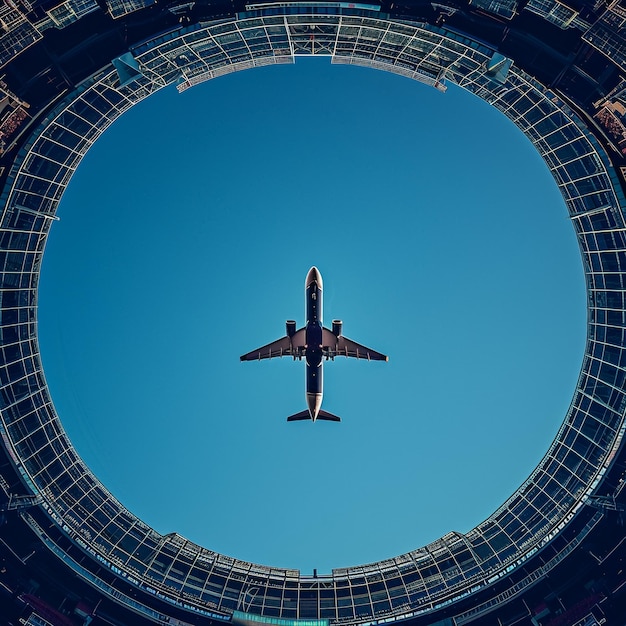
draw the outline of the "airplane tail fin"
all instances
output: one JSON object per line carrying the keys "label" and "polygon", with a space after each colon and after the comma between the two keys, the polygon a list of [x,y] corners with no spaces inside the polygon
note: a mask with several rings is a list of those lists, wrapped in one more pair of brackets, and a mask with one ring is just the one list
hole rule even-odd
{"label": "airplane tail fin", "polygon": [[341,418],[337,416],[325,411],[320,409],[319,413],[318,414],[317,419],[322,420],[337,422],[341,422]]}
{"label": "airplane tail fin", "polygon": [[312,419],[308,410],[305,410],[290,416],[286,418],[288,422],[294,421],[307,420]]}
{"label": "airplane tail fin", "polygon": [[[294,421],[310,420],[311,416],[308,410],[305,410],[290,416],[286,418],[288,422]],[[323,410],[319,410],[317,418],[319,420],[331,421],[336,422],[340,422],[341,418]]]}

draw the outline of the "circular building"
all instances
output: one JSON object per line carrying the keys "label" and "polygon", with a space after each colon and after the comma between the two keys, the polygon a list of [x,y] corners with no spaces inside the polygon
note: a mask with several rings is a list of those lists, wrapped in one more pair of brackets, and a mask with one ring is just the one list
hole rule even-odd
{"label": "circular building", "polygon": [[[484,0],[372,4],[333,2],[276,2],[252,4],[226,2],[157,0],[8,0],[0,8],[0,186],[1,192],[0,268],[0,402],[2,525],[0,529],[0,602],[8,623],[54,624],[265,624],[314,626],[403,622],[462,626],[468,624],[623,624],[626,605],[622,516],[626,452],[623,445],[626,405],[626,284],[626,4],[618,1],[592,3],[549,0]],[[292,63],[298,55],[327,55],[334,62],[372,67],[407,76],[443,91],[452,83],[472,92],[505,114],[534,144],[560,188],[579,242],[587,283],[588,321],[587,344],[576,391],[555,440],[531,475],[492,515],[468,533],[449,533],[425,547],[369,565],[334,570],[330,576],[303,576],[296,570],[271,568],[221,555],[175,534],[161,535],[128,511],[89,470],[68,440],[52,401],[41,364],[37,334],[37,288],[44,245],[60,199],[76,167],[100,134],[129,108],[163,87],[174,85],[181,91],[222,74],[269,64]]]}

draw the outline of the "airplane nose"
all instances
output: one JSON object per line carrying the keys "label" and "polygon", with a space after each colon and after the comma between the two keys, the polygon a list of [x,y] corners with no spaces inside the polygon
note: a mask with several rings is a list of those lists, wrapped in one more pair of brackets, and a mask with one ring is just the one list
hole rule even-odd
{"label": "airplane nose", "polygon": [[322,279],[321,275],[318,269],[314,265],[309,271],[306,278],[305,284],[305,288],[307,288],[314,282],[316,282],[319,289],[323,289]]}

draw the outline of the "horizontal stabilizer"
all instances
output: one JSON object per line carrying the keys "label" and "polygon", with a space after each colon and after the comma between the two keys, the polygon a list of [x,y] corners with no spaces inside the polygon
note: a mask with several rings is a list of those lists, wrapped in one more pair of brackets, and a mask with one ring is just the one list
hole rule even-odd
{"label": "horizontal stabilizer", "polygon": [[320,409],[320,410],[317,417],[318,420],[324,420],[329,421],[340,422],[341,418],[337,416]]}
{"label": "horizontal stabilizer", "polygon": [[293,421],[307,420],[312,419],[308,410],[305,410],[290,416],[286,418],[288,422]]}
{"label": "horizontal stabilizer", "polygon": [[[332,414],[323,410],[319,410],[319,412],[317,416],[317,420],[323,420],[327,421],[340,422],[341,420],[339,417]],[[311,418],[310,412],[307,410],[305,410],[288,417],[287,420],[289,422],[293,421],[310,420]]]}

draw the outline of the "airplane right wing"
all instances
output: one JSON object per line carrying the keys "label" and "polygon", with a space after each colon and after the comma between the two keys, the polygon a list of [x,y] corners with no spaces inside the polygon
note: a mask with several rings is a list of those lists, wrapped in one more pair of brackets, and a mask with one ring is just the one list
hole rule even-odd
{"label": "airplane right wing", "polygon": [[326,358],[334,359],[337,356],[341,356],[372,360],[388,361],[388,356],[361,345],[341,335],[337,336],[329,329],[323,327],[323,353]]}
{"label": "airplane right wing", "polygon": [[241,356],[240,361],[250,361],[287,356],[293,356],[294,359],[301,356],[304,348],[305,333],[304,329],[300,329],[292,337],[286,336],[279,339],[273,342]]}

